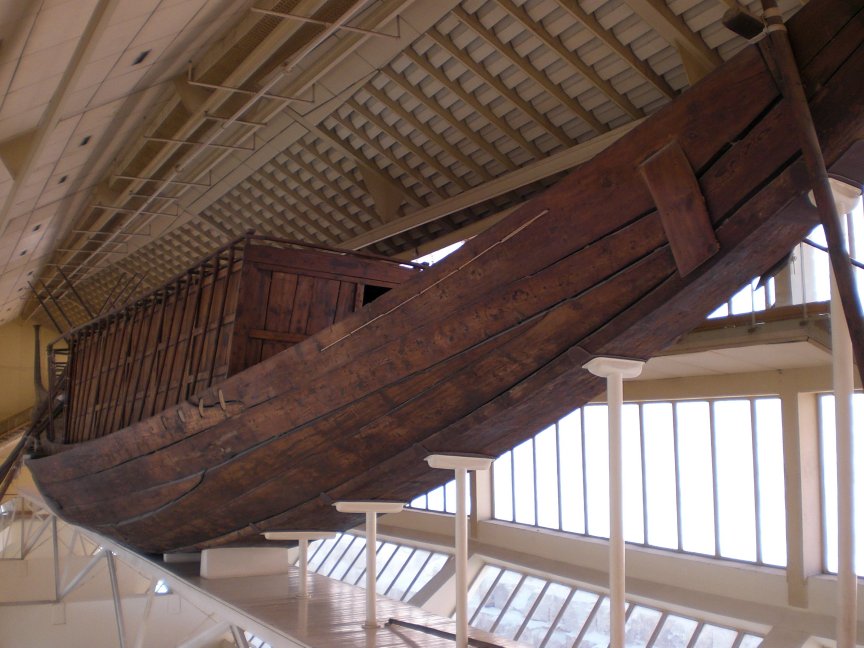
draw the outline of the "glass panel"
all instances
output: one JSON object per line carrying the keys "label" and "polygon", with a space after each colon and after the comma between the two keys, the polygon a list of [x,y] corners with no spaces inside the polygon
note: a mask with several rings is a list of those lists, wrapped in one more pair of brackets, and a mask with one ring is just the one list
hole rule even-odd
{"label": "glass panel", "polygon": [[428,509],[427,500],[427,496],[424,494],[412,500],[409,506],[412,508],[423,509]]}
{"label": "glass panel", "polygon": [[[378,543],[378,547],[376,553],[376,567],[379,575],[382,569],[386,568],[388,562],[398,548],[394,543],[385,542],[383,543]],[[361,559],[354,564],[361,567],[359,574],[353,584],[365,588],[365,560]],[[379,591],[380,581],[376,582],[376,591]],[[354,572],[353,568],[351,571]]]}
{"label": "glass panel", "polygon": [[583,485],[582,459],[581,422],[581,409],[579,409],[559,421],[558,432],[561,492],[561,528],[566,531],[581,533],[585,533],[584,510],[585,505]]}
{"label": "glass panel", "polygon": [[731,306],[731,311],[732,315],[752,312],[751,299],[752,290],[750,285],[748,284],[736,293],[730,300]]}
{"label": "glass panel", "polygon": [[457,500],[456,495],[456,487],[455,480],[452,480],[444,485],[445,499],[445,505],[442,510],[448,513],[455,513],[456,511]]}
{"label": "glass panel", "polygon": [[376,591],[380,594],[385,594],[396,577],[411,555],[413,548],[405,546],[397,546],[397,547],[391,558],[385,562],[379,563],[378,570],[378,575],[376,585]]}
{"label": "glass panel", "polygon": [[610,635],[610,608],[609,599],[604,596],[595,615],[591,620],[579,645],[580,648],[605,648],[609,645]]}
{"label": "glass panel", "polygon": [[676,403],[675,407],[678,435],[681,505],[682,542],[684,550],[699,553],[714,555],[714,535],[713,488],[709,412],[709,403],[702,401]]}
{"label": "glass panel", "polygon": [[625,646],[628,648],[645,648],[655,629],[662,615],[659,611],[637,605],[630,615],[625,627]]}
{"label": "glass panel", "polygon": [[[357,584],[365,574],[365,553],[366,545],[365,538],[360,538],[359,546],[360,552],[346,571],[342,578],[344,582],[352,584]],[[380,551],[381,544],[379,541],[376,551]]]}
{"label": "glass panel", "polygon": [[698,625],[697,621],[692,619],[669,615],[667,618],[658,636],[653,645],[653,648],[679,648],[687,646],[694,632]]}
{"label": "glass panel", "polygon": [[416,594],[431,580],[433,576],[440,572],[443,568],[447,560],[448,556],[440,553],[433,553],[431,557],[415,580],[410,589],[402,599],[408,601]]}
{"label": "glass panel", "polygon": [[431,491],[427,494],[428,510],[432,511],[443,512],[444,510],[444,487],[442,486]]}
{"label": "glass panel", "polygon": [[708,315],[708,319],[727,317],[729,314],[729,308],[727,303],[723,303],[714,311]]}
{"label": "glass panel", "polygon": [[608,423],[606,406],[592,405],[584,407],[585,425],[585,459],[587,484],[586,503],[588,510],[588,534],[600,537],[609,537],[609,526]]}
{"label": "glass panel", "polygon": [[706,624],[701,631],[693,648],[731,648],[737,638],[738,633],[729,629]]}
{"label": "glass panel", "polygon": [[494,517],[500,520],[513,521],[512,461],[512,453],[508,451],[493,462],[493,495]]}
{"label": "glass panel", "polygon": [[536,521],[535,510],[534,475],[534,462],[533,439],[529,439],[513,449],[515,497],[515,521],[519,523],[534,525]]}
{"label": "glass panel", "polygon": [[822,465],[823,493],[824,541],[825,555],[825,570],[836,574],[838,568],[837,472],[835,407],[834,409],[834,395],[825,395],[820,398],[821,457]]}
{"label": "glass panel", "polygon": [[339,536],[335,546],[316,571],[322,575],[330,576],[332,571],[336,566],[338,562],[354,540],[354,536],[345,534]]}
{"label": "glass panel", "polygon": [[506,570],[492,590],[484,605],[475,616],[470,625],[479,629],[485,630],[489,630],[499,617],[510,596],[521,580],[521,575],[516,572]]}
{"label": "glass panel", "polygon": [[752,635],[745,635],[740,644],[739,643],[739,648],[756,648],[762,644],[763,638]]}
{"label": "glass panel", "polygon": [[[856,571],[860,577],[864,572],[864,479],[856,477],[853,479],[854,489],[854,510],[856,531],[855,538],[855,559]],[[858,433],[861,429],[861,425],[864,420],[864,394],[857,393],[852,396],[852,427],[854,438],[853,454],[854,454],[853,468],[855,476],[864,474],[864,443]]]}
{"label": "glass panel", "polygon": [[578,590],[574,594],[563,615],[546,645],[546,648],[570,648],[581,630],[598,599],[596,594],[589,592]]}
{"label": "glass panel", "polygon": [[467,613],[468,618],[473,619],[478,607],[500,573],[501,569],[497,567],[489,565],[485,565],[478,576],[473,582],[468,594]]}
{"label": "glass panel", "polygon": [[522,633],[516,639],[521,642],[538,647],[547,634],[572,589],[567,586],[552,582],[547,589]]}
{"label": "glass panel", "polygon": [[537,506],[537,525],[558,530],[559,526],[558,501],[558,469],[556,431],[554,424],[538,434],[535,438],[536,468]]}
{"label": "glass panel", "polygon": [[335,569],[331,572],[330,576],[343,581],[348,570],[357,559],[362,563],[364,559],[359,556],[364,553],[365,547],[365,538],[357,537],[352,537],[352,542],[342,557]]}
{"label": "glass panel", "polygon": [[409,558],[401,572],[397,577],[387,593],[389,597],[400,600],[404,600],[404,596],[408,588],[431,554],[425,550],[417,549]]}
{"label": "glass panel", "polygon": [[503,616],[494,630],[494,634],[510,639],[514,638],[521,627],[535,601],[542,590],[546,581],[533,577],[526,577],[515,594]]}
{"label": "glass panel", "polygon": [[762,561],[769,565],[786,566],[786,528],[785,491],[781,405],[779,398],[755,399],[754,406],[756,417],[758,484],[758,490],[760,509],[760,527],[762,550]]}
{"label": "glass panel", "polygon": [[309,565],[308,563],[309,570],[317,572],[320,565],[326,558],[335,545],[343,536],[340,534],[333,538],[329,538],[320,543],[314,555],[310,552]]}
{"label": "glass panel", "polygon": [[750,407],[750,402],[746,400],[730,400],[714,402],[718,510],[720,554],[725,557],[752,561],[756,559],[755,502]]}
{"label": "glass panel", "polygon": [[643,501],[642,494],[642,458],[640,436],[640,423],[639,406],[635,404],[624,404],[622,414],[622,449],[624,537],[627,542],[645,543],[644,533]]}
{"label": "glass panel", "polygon": [[643,419],[645,439],[646,488],[648,536],[647,542],[655,547],[678,548],[677,525],[676,476],[674,456],[673,411],[671,403],[648,403],[643,406]]}

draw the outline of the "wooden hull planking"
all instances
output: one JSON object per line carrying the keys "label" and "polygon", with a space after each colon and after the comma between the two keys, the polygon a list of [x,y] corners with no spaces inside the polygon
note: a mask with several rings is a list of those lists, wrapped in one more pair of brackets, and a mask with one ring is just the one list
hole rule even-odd
{"label": "wooden hull planking", "polygon": [[[592,160],[441,263],[313,337],[197,394],[209,405],[218,401],[218,389],[230,405],[198,412],[197,403],[183,403],[112,434],[29,463],[40,489],[61,516],[146,551],[159,552],[255,541],[263,530],[295,528],[346,529],[361,521],[334,511],[333,500],[373,498],[409,500],[448,478],[421,460],[430,452],[500,453],[603,391],[604,383],[580,367],[597,354],[648,358],[699,323],[707,313],[750,278],[769,268],[814,226],[817,216],[806,200],[807,181],[787,107],[772,76],[763,46],[752,46]],[[864,131],[864,55],[859,37],[864,30],[861,0],[814,0],[791,21],[792,37],[829,169]],[[671,144],[682,152],[691,174],[676,151],[662,167],[698,183],[711,228],[682,234],[658,212],[657,186],[645,164]],[[683,262],[673,239],[690,236],[701,257]]]}

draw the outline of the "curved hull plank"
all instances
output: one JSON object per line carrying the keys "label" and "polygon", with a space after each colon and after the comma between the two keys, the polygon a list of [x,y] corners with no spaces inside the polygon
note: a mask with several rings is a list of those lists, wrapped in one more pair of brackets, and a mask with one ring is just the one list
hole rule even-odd
{"label": "curved hull plank", "polygon": [[[590,162],[436,266],[313,337],[198,394],[207,405],[218,402],[218,389],[229,402],[228,412],[184,403],[125,429],[30,464],[42,491],[62,516],[147,551],[165,551],[252,541],[266,528],[345,529],[359,521],[333,511],[332,500],[349,498],[409,499],[440,483],[444,476],[427,468],[423,456],[439,450],[498,454],[601,392],[605,384],[580,367],[596,354],[647,358],[699,323],[709,311],[751,277],[770,267],[815,224],[815,214],[803,197],[808,185],[788,114],[759,46],[749,48]],[[864,96],[864,55],[851,34],[861,34],[861,1],[814,0],[795,17],[793,24],[829,26],[795,38],[816,121],[829,167],[864,130],[864,108],[850,98]],[[640,165],[672,143],[680,149],[696,180],[710,220],[712,243],[683,271],[656,208]],[[807,14],[830,13],[830,20],[814,22]]]}

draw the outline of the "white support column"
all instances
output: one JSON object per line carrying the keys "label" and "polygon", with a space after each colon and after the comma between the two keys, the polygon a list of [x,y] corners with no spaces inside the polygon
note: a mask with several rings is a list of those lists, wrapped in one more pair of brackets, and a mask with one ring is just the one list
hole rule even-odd
{"label": "white support column", "polygon": [[376,570],[377,524],[377,514],[396,513],[401,512],[405,504],[401,502],[379,501],[341,501],[333,503],[338,511],[344,513],[365,513],[366,519],[366,618],[363,628],[376,628],[381,627],[377,619],[376,600],[377,575]]}
{"label": "white support column", "polygon": [[641,372],[644,362],[630,359],[602,357],[597,357],[585,364],[584,368],[594,374],[607,379],[607,391],[609,439],[610,520],[609,559],[611,648],[624,648],[624,632],[626,619],[625,588],[625,551],[623,527],[623,482],[622,435],[623,379],[637,377]]}
{"label": "white support column", "polygon": [[[853,373],[853,350],[844,310],[832,267],[830,275],[831,283],[831,332],[835,405],[838,505],[838,586],[836,639],[838,648],[855,648],[857,636],[857,579],[855,565],[854,471],[854,448],[851,415],[854,384]],[[830,186],[838,215],[848,215],[861,197],[861,188],[831,179]]]}
{"label": "white support column", "polygon": [[857,608],[857,579],[855,571],[854,484],[853,443],[851,419],[851,403],[853,388],[853,370],[851,341],[832,270],[831,275],[831,329],[835,407],[837,472],[838,566],[837,648],[853,648],[856,644]]}
{"label": "white support column", "polygon": [[300,584],[298,597],[305,598],[309,597],[307,584],[308,578],[308,545],[309,541],[321,540],[335,537],[336,533],[325,531],[278,531],[276,532],[265,532],[265,539],[273,541],[297,541],[299,550],[298,564],[299,570],[299,578]]}
{"label": "white support column", "polygon": [[109,579],[111,587],[120,648],[125,648],[126,644],[125,635],[125,626],[123,617],[122,600],[118,582],[114,554],[109,550],[105,550],[104,553],[106,558],[108,569]]}
{"label": "white support column", "polygon": [[455,546],[455,564],[456,640],[456,648],[466,648],[468,639],[467,598],[468,583],[467,578],[468,547],[467,536],[466,485],[468,471],[488,471],[494,458],[476,455],[436,454],[425,458],[431,468],[454,470],[456,485]]}

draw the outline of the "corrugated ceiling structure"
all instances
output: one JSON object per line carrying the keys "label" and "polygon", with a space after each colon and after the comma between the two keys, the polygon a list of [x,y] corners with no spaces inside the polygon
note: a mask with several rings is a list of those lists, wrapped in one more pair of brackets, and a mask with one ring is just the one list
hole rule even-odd
{"label": "corrugated ceiling structure", "polygon": [[[746,42],[722,26],[721,17],[735,0],[439,0],[147,0],[42,1],[37,9],[0,14],[6,57],[0,61],[0,79],[7,82],[0,115],[3,209],[0,219],[0,323],[20,315],[40,317],[40,299],[64,328],[111,309],[158,285],[209,252],[252,229],[262,234],[409,258],[473,234],[557,180],[564,172],[595,154],[740,49]],[[15,91],[36,84],[41,96],[19,101]],[[799,4],[790,0],[781,6],[790,14]]]}

